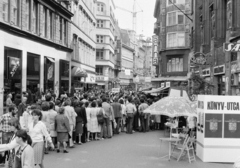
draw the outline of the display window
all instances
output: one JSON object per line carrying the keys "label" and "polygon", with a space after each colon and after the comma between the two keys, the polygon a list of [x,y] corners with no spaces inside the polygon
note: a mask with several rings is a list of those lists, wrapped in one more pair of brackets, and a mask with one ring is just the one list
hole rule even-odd
{"label": "display window", "polygon": [[69,73],[69,62],[64,60],[60,60],[60,81],[59,79],[60,83],[60,95],[63,92],[68,92],[69,90],[69,78],[70,80]]}
{"label": "display window", "polygon": [[55,70],[55,59],[48,57],[45,56],[44,59],[44,88],[45,92],[49,92],[54,93],[54,86]]}
{"label": "display window", "polygon": [[4,108],[6,105],[6,100],[7,94],[12,93],[12,101],[14,102],[15,99],[17,94],[21,95],[22,89],[22,51],[16,49],[5,47],[4,48],[4,88],[2,88],[4,91]]}

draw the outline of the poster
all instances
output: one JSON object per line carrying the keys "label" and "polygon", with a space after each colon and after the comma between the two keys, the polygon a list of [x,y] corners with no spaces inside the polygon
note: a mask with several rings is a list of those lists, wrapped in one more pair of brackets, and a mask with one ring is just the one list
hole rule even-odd
{"label": "poster", "polygon": [[240,138],[240,114],[224,114],[224,138]]}
{"label": "poster", "polygon": [[222,132],[223,128],[222,130],[223,124],[223,114],[214,114],[208,113],[210,114],[205,114],[205,138],[222,138]]}

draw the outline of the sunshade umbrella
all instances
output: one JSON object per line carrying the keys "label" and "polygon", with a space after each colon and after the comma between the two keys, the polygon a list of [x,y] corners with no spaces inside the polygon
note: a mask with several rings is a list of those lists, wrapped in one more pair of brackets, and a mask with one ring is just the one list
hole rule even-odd
{"label": "sunshade umbrella", "polygon": [[148,107],[145,111],[144,109],[144,113],[149,113],[153,115],[164,115],[168,116],[172,118],[174,117],[185,116],[192,116],[197,117],[197,113],[196,110],[193,109],[190,104],[191,102],[185,98],[183,97],[166,97],[162,99]]}

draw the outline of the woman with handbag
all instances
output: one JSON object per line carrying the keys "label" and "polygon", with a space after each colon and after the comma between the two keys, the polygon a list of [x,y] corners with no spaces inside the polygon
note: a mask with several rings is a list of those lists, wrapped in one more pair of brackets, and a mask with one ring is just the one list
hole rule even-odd
{"label": "woman with handbag", "polygon": [[136,107],[132,102],[132,98],[130,97],[129,96],[128,101],[129,102],[126,106],[127,120],[127,132],[125,133],[132,134],[133,120],[134,114],[135,114],[137,110],[136,111]]}

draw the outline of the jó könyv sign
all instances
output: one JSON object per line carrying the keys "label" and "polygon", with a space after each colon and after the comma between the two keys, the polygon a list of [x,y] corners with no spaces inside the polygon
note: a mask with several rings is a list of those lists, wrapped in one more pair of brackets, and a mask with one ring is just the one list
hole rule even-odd
{"label": "j\u00f3 k\u00f6nyv sign", "polygon": [[207,61],[206,55],[202,53],[198,52],[194,54],[190,59],[190,65],[192,66],[196,66],[205,65]]}

